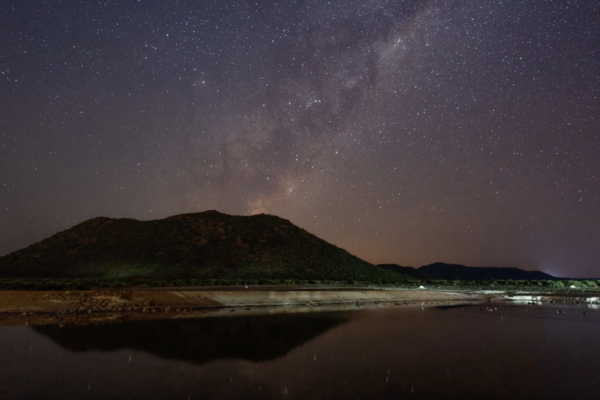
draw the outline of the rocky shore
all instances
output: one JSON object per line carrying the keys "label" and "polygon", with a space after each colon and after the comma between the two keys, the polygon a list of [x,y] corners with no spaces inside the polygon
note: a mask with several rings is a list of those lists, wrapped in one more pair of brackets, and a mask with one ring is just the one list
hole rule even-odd
{"label": "rocky shore", "polygon": [[197,315],[242,312],[258,313],[279,308],[295,308],[299,311],[318,307],[343,305],[355,308],[393,304],[405,304],[429,302],[468,302],[485,301],[484,296],[467,293],[444,292],[420,290],[404,290],[400,291],[380,290],[257,290],[250,289],[238,290],[233,288],[229,290],[166,290],[80,291],[51,292],[35,291],[0,291],[0,324],[9,325],[15,324],[75,322],[84,320],[103,321],[116,320],[125,316],[136,318],[160,318],[190,313]]}
{"label": "rocky shore", "polygon": [[144,319],[234,315],[288,312],[307,312],[334,309],[338,310],[414,304],[418,305],[493,302],[583,304],[594,306],[599,303],[600,297],[565,295],[546,295],[508,294],[500,292],[469,291],[417,290],[339,289],[296,288],[289,290],[282,288],[264,288],[232,287],[228,288],[178,289],[164,288],[157,290],[142,289],[122,290],[58,291],[0,291],[0,325],[46,324],[114,322],[123,319]]}

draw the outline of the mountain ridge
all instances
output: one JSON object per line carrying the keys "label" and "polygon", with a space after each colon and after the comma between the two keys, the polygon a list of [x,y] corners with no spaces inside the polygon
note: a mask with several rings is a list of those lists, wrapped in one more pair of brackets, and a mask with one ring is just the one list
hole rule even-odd
{"label": "mountain ridge", "polygon": [[452,264],[437,262],[416,268],[406,267],[394,264],[379,264],[378,266],[384,269],[401,273],[408,276],[419,279],[460,280],[537,280],[544,280],[561,279],[540,271],[529,271],[512,267],[495,267],[467,266],[459,264]]}

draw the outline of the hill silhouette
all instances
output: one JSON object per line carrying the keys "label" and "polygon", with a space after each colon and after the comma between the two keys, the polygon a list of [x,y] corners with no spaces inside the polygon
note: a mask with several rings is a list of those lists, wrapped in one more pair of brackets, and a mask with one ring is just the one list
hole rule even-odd
{"label": "hill silhouette", "polygon": [[384,269],[397,272],[414,278],[421,279],[458,280],[553,280],[558,278],[548,274],[538,271],[528,271],[516,268],[498,267],[470,267],[462,265],[437,262],[429,265],[423,266],[417,269],[410,267],[405,267],[394,264],[380,264],[378,266]]}
{"label": "hill silhouette", "polygon": [[344,280],[397,282],[405,279],[402,275],[380,269],[317,237],[281,218],[272,215],[234,216],[212,211],[184,214],[159,220],[145,221],[99,217],[84,222],[23,249],[0,258],[0,276],[30,278],[70,278],[93,277],[126,279],[133,278],[180,278],[253,279],[261,278],[276,279]]}

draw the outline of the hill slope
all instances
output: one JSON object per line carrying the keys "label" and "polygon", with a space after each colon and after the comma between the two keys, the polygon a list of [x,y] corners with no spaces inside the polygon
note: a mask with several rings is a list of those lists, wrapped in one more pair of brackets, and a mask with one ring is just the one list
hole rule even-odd
{"label": "hill slope", "polygon": [[458,280],[516,280],[536,280],[557,279],[551,275],[538,271],[527,271],[516,268],[492,267],[469,267],[462,265],[439,263],[430,264],[422,267],[417,270],[429,279]]}
{"label": "hill slope", "polygon": [[402,266],[395,264],[378,264],[377,266],[386,270],[392,271],[410,277],[418,279],[428,279],[427,275],[418,269],[412,267]]}
{"label": "hill slope", "polygon": [[23,249],[0,258],[0,277],[43,277],[66,278],[80,277],[133,278],[170,278],[187,277],[229,279],[316,279],[374,281],[403,281],[403,275],[380,269],[317,237],[281,218],[269,215],[233,216],[213,211],[179,215],[160,220],[144,221],[129,219],[94,218]]}

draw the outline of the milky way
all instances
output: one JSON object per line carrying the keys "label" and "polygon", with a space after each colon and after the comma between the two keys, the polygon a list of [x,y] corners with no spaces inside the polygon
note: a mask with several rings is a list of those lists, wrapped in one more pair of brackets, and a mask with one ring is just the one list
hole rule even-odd
{"label": "milky way", "polygon": [[419,266],[434,261],[540,269],[553,274],[600,277],[600,4],[595,1],[382,1],[99,1],[16,1],[0,0],[0,254],[11,252],[94,216],[151,219],[211,209],[233,214],[274,213],[371,262]]}

